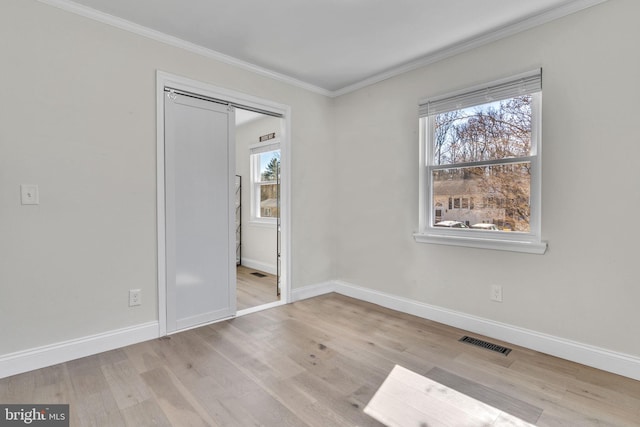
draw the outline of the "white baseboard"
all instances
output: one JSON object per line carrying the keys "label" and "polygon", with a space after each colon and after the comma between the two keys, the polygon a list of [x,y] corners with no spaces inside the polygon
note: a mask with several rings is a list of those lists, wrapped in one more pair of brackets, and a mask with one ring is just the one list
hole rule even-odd
{"label": "white baseboard", "polygon": [[270,274],[277,275],[277,266],[274,264],[266,263],[255,260],[245,258],[241,258],[241,265],[252,269],[262,271]]}
{"label": "white baseboard", "polygon": [[154,321],[130,327],[124,328],[90,336],[8,354],[0,355],[0,378],[6,377],[91,355],[115,349],[156,338],[160,335],[158,321]]}
{"label": "white baseboard", "polygon": [[293,302],[310,298],[322,295],[336,291],[337,285],[335,281],[326,282],[312,285],[305,286],[300,288],[293,289],[291,292],[291,301]]}
{"label": "white baseboard", "polygon": [[[480,334],[551,355],[637,380],[640,380],[640,358],[534,331],[446,309],[401,297],[361,287],[342,281],[335,280],[303,287],[292,290],[292,302],[334,292],[409,314]],[[118,348],[159,337],[159,326],[157,320],[135,326],[4,355],[0,355],[0,379],[13,375]]]}
{"label": "white baseboard", "polygon": [[402,312],[517,345],[564,359],[634,379],[640,381],[640,358],[519,327],[494,321],[439,307],[358,286],[342,281],[336,280],[293,290],[293,300],[297,300],[334,292]]}

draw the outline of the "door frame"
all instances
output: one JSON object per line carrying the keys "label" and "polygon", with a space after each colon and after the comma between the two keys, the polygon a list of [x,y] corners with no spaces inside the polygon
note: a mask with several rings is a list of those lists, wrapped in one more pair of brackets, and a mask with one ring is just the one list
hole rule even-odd
{"label": "door frame", "polygon": [[[290,177],[291,168],[290,147],[290,124],[291,110],[289,106],[236,91],[216,86],[184,77],[157,70],[156,74],[157,150],[156,160],[157,180],[157,281],[159,336],[167,336],[167,302],[166,249],[165,181],[164,95],[167,87],[226,102],[230,104],[249,108],[282,116],[281,142],[281,181],[280,185],[281,207],[280,213],[281,229],[281,297],[279,303],[269,304],[269,307],[290,303],[290,274],[291,270],[290,253],[290,226],[291,222],[290,211],[291,182]],[[231,285],[236,286],[236,282]]]}

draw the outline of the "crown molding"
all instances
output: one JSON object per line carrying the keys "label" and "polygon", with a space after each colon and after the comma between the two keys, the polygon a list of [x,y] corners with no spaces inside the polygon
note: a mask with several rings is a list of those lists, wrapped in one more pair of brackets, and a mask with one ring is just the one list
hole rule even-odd
{"label": "crown molding", "polygon": [[288,84],[322,95],[331,97],[333,92],[325,89],[286,75],[233,57],[149,28],[115,16],[81,5],[69,0],[36,0],[42,3],[124,30],[138,35],[212,59]]}
{"label": "crown molding", "polygon": [[572,0],[557,7],[546,10],[518,21],[451,45],[415,60],[375,75],[356,83],[331,92],[331,97],[337,97],[363,88],[405,73],[440,61],[473,49],[508,37],[580,11],[607,1],[609,0]]}
{"label": "crown molding", "polygon": [[608,0],[570,0],[561,5],[527,17],[523,19],[451,45],[410,62],[374,75],[356,83],[332,91],[233,57],[123,19],[76,3],[70,0],[37,0],[40,2],[135,34],[176,47],[279,81],[325,96],[335,98],[405,73],[437,62],[456,55],[519,33],[580,11],[587,8],[606,2]]}

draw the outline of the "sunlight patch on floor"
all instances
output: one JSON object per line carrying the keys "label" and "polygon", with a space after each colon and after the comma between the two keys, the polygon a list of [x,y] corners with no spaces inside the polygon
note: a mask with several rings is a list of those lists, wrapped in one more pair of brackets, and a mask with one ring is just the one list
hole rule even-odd
{"label": "sunlight patch on floor", "polygon": [[532,425],[492,406],[475,399],[437,382],[409,370],[397,364],[385,380],[364,410],[365,413],[386,425],[392,427],[426,427],[465,426],[469,427],[482,426],[498,426],[527,427]]}

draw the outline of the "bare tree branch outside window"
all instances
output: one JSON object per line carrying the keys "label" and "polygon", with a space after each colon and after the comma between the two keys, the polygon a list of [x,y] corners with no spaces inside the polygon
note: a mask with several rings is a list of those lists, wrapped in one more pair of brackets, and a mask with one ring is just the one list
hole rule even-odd
{"label": "bare tree branch outside window", "polygon": [[[433,165],[451,165],[451,167],[433,170],[433,206],[441,205],[447,208],[438,219],[458,221],[468,224],[481,223],[495,224],[503,231],[529,232],[530,208],[531,166],[527,160],[517,161],[531,155],[531,136],[532,98],[530,94],[436,115],[433,139]],[[450,199],[476,200],[479,202],[455,204],[451,209]],[[482,162],[482,166],[472,166],[476,162]],[[494,164],[490,161],[499,161]]]}

